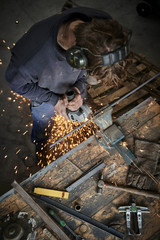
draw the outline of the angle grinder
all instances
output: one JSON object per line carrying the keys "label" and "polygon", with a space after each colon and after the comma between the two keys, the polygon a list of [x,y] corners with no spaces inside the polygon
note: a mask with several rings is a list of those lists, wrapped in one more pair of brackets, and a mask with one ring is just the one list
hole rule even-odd
{"label": "angle grinder", "polygon": [[[73,121],[82,122],[86,120],[91,112],[91,110],[88,106],[87,104],[83,104],[80,108],[75,111],[72,111],[67,108],[66,111],[68,116],[71,121]],[[66,95],[68,99],[68,101],[72,101],[74,99],[75,95],[75,90],[73,89],[68,89],[66,93]]]}

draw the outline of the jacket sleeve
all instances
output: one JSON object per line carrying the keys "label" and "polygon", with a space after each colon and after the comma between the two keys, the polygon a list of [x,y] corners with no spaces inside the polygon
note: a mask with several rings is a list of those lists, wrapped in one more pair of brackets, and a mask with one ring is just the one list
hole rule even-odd
{"label": "jacket sleeve", "polygon": [[27,79],[18,71],[17,67],[16,67],[10,62],[5,75],[7,81],[11,89],[18,94],[23,96],[31,100],[33,100],[42,103],[42,102],[46,102],[50,103],[54,106],[55,106],[60,96],[52,92],[48,89],[39,87],[37,82],[33,82],[31,79]]}
{"label": "jacket sleeve", "polygon": [[75,88],[76,86],[79,90],[83,99],[85,97],[87,96],[87,87],[88,85],[86,79],[86,74],[84,70],[80,72],[78,79],[74,85]]}

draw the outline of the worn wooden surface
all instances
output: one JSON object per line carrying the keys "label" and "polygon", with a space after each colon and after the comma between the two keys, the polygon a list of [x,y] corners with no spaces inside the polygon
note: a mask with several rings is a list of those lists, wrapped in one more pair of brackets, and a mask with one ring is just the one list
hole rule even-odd
{"label": "worn wooden surface", "polygon": [[[133,54],[133,61],[127,71],[127,78],[125,82],[117,89],[111,86],[102,86],[101,84],[94,86],[90,86],[88,91],[94,109],[96,110],[107,104],[110,104],[117,100],[150,78],[154,76],[160,72],[160,69],[155,66],[146,60],[143,56],[135,54]],[[160,76],[136,92],[115,106],[113,110],[113,117],[118,117],[131,109],[139,103],[143,101],[150,96],[151,96],[156,99],[159,104],[160,100]]]}
{"label": "worn wooden surface", "polygon": [[[62,162],[58,164],[43,175],[33,181],[27,183],[24,187],[26,191],[32,193],[33,187],[44,187],[54,189],[63,190],[78,178],[84,172],[100,160],[102,160],[107,164],[103,172],[105,181],[125,185],[127,171],[128,167],[120,155],[114,150],[110,152],[107,151],[97,143],[95,139],[81,149],[69,156]],[[77,203],[81,206],[81,212],[91,217],[108,225],[116,224],[112,226],[121,232],[125,232],[126,226],[125,219],[125,215],[118,213],[118,206],[130,205],[131,201],[131,195],[120,191],[108,189],[105,187],[101,196],[97,196],[97,182],[100,176],[99,172],[92,178],[91,178],[71,192],[68,200],[60,201],[70,207],[74,208]],[[156,142],[159,138],[160,120],[159,122],[160,112],[160,107],[151,97],[144,102],[140,104],[137,108],[133,109],[129,112],[117,119],[115,123],[120,125],[125,135],[128,146],[134,153],[134,142],[136,138],[151,140]],[[159,230],[160,218],[159,212],[160,208],[158,200],[135,195],[136,199],[136,205],[145,206],[149,208],[151,213],[143,215],[143,228],[142,235],[137,239],[148,239],[155,232]],[[116,239],[115,237],[100,230],[88,224],[76,219],[61,211],[59,211],[60,215],[76,233],[83,235],[87,239],[107,239]],[[27,212],[36,219],[38,225],[42,221],[17,193],[2,202],[0,206],[1,216],[3,216],[11,212],[23,211]],[[47,239],[39,229],[36,239]]]}
{"label": "worn wooden surface", "polygon": [[[28,193],[32,193],[34,187],[42,187],[57,190],[63,190],[81,176],[83,172],[87,171],[91,167],[101,160],[105,162],[106,166],[103,172],[104,180],[109,183],[119,184],[125,186],[128,167],[124,160],[116,150],[107,151],[99,145],[93,136],[89,141],[83,142],[82,147],[77,147],[75,151],[71,151],[64,156],[49,165],[40,173],[28,179],[22,185]],[[142,206],[147,206],[150,210],[150,214],[143,214],[143,224],[142,235],[136,238],[142,240],[149,240],[153,234],[160,230],[160,205],[158,199],[149,198],[131,194],[121,191],[103,188],[103,195],[97,196],[97,183],[101,173],[97,173],[92,177],[71,192],[69,199],[65,199],[61,200],[54,198],[70,207],[74,208],[77,203],[81,206],[81,212],[118,230],[125,233],[126,227],[125,214],[118,213],[118,206],[131,205],[131,197],[134,197],[137,205]],[[159,77],[149,85],[115,106],[113,110],[113,117],[114,123],[121,127],[121,130],[125,136],[124,140],[131,151],[135,154],[135,140],[138,139],[159,143],[160,135],[160,114],[159,95],[159,89],[160,77]],[[117,90],[107,87],[106,88],[99,86],[89,88],[89,93],[92,98],[95,110],[118,99],[141,83],[157,73],[158,69],[150,64],[141,56],[135,55],[133,63],[128,72],[128,79],[126,83]],[[69,226],[77,233],[89,240],[112,240],[117,238],[80,220],[70,216],[62,211],[58,211],[61,218],[66,221]],[[25,202],[18,194],[13,192],[8,193],[0,204],[0,216],[2,217],[12,212],[23,211],[28,212],[30,216],[34,216],[38,226],[43,222],[39,217]],[[37,232],[36,240],[49,239],[43,233],[43,228],[48,226],[42,226],[36,228]],[[151,95],[157,99],[157,102],[147,96]],[[39,202],[39,203],[46,211],[46,207]],[[155,240],[160,239],[155,237]]]}

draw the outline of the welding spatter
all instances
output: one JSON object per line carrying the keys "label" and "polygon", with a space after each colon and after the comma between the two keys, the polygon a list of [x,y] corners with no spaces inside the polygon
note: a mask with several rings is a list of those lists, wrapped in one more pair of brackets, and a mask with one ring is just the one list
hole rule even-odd
{"label": "welding spatter", "polygon": [[[91,110],[88,106],[87,104],[83,104],[80,108],[75,111],[70,111],[72,110],[66,109],[66,111],[68,116],[71,121],[82,122],[86,120],[91,112]],[[68,89],[66,93],[66,95],[68,99],[68,101],[70,101],[74,99],[75,95],[76,94],[74,89]]]}

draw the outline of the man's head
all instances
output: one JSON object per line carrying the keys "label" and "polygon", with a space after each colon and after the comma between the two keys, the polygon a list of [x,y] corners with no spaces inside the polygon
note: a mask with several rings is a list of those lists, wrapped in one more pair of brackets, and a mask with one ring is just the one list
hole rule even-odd
{"label": "man's head", "polygon": [[128,42],[129,34],[128,30],[123,29],[121,25],[117,21],[110,19],[111,20],[99,19],[93,19],[92,21],[78,24],[73,31],[75,35],[76,39],[76,45],[83,48],[86,48],[90,51],[84,51],[87,58],[88,64],[87,69],[89,69],[90,75],[93,76],[107,85],[117,85],[126,78],[126,73],[125,69],[128,61],[127,58],[123,60],[113,64],[109,66],[103,66],[100,54],[108,53],[114,51],[123,46]]}

